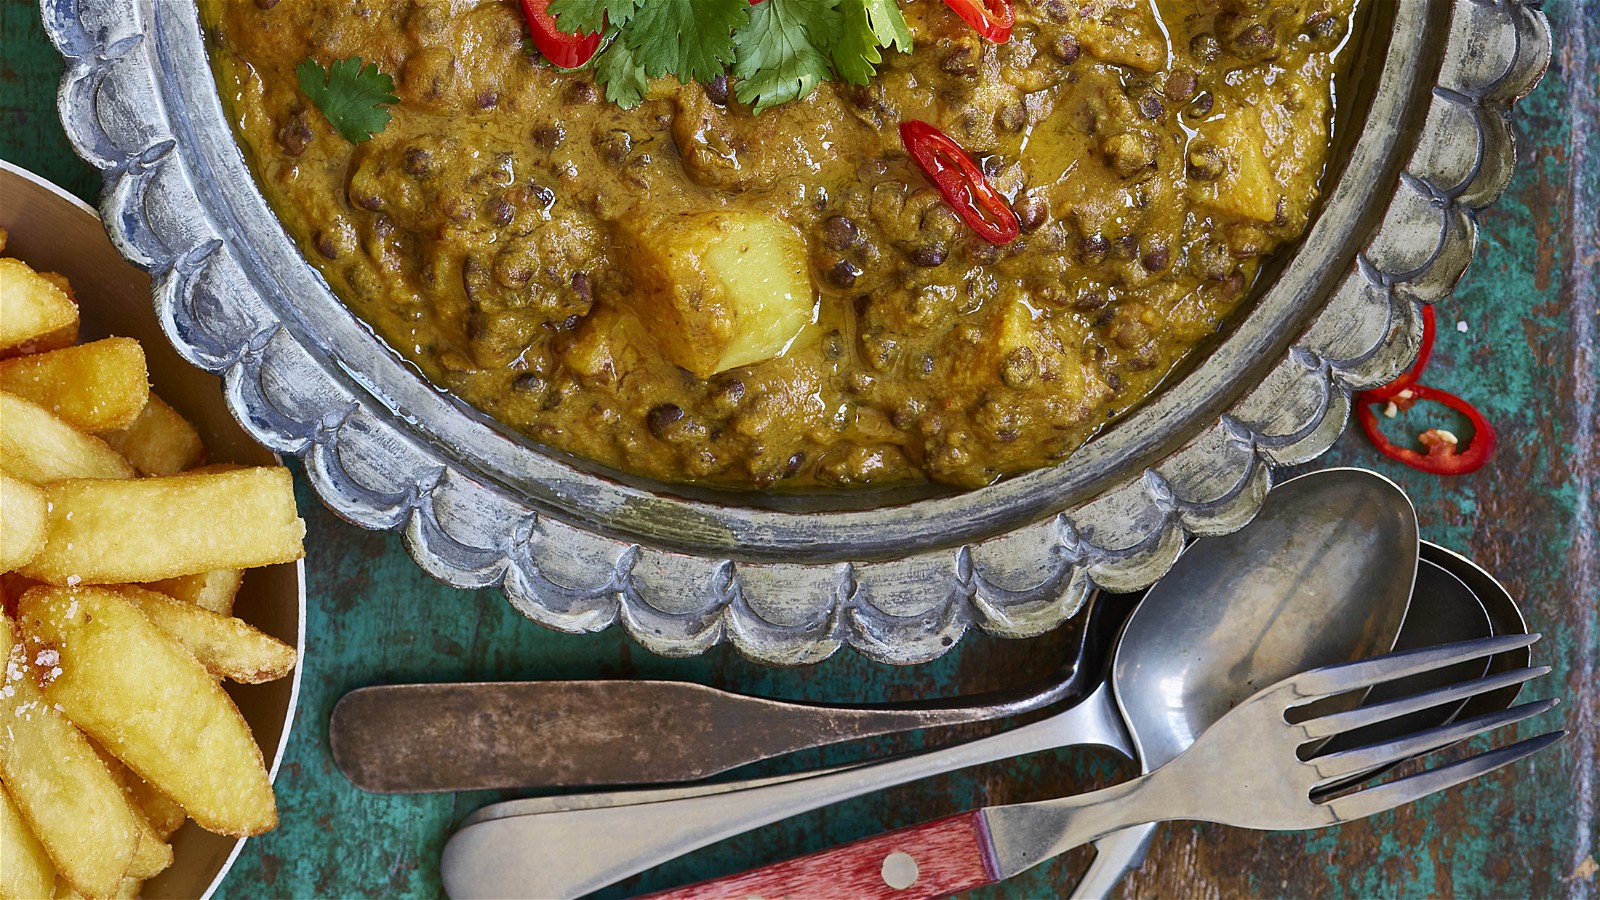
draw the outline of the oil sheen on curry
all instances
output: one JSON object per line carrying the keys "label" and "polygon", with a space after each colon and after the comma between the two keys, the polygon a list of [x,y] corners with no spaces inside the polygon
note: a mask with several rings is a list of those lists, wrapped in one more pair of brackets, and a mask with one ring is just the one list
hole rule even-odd
{"label": "oil sheen on curry", "polygon": [[[515,1],[227,0],[208,9],[217,65],[241,140],[266,196],[307,257],[354,310],[436,384],[540,443],[644,477],[739,487],[837,487],[928,480],[967,488],[1058,461],[1154,388],[1196,344],[1219,329],[1247,291],[1266,253],[1301,234],[1317,196],[1332,127],[1335,59],[1350,30],[1355,0],[1016,0],[1008,40],[990,41],[941,0],[900,0],[914,50],[885,53],[867,84],[826,81],[802,98],[753,113],[726,75],[703,83],[659,76],[631,110],[610,102],[589,69],[558,70],[531,48],[525,13]],[[347,142],[297,87],[296,65],[359,56],[394,77],[392,120],[369,141]],[[982,233],[919,162],[903,124],[923,122],[970,160],[976,180],[1014,220],[1009,240]]]}

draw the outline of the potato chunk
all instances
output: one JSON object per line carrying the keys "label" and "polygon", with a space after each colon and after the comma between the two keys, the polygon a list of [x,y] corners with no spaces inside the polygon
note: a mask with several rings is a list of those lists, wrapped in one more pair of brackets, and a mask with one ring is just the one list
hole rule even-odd
{"label": "potato chunk", "polygon": [[34,898],[51,896],[56,880],[56,871],[45,849],[24,820],[20,811],[0,783],[0,898]]}
{"label": "potato chunk", "polygon": [[192,575],[180,576],[148,583],[142,586],[179,600],[222,615],[230,615],[244,576],[243,569],[218,569]]}
{"label": "potato chunk", "polygon": [[1213,181],[1195,184],[1190,187],[1191,196],[1198,205],[1210,207],[1226,214],[1259,222],[1271,222],[1276,218],[1281,191],[1265,153],[1266,137],[1259,114],[1254,108],[1244,107],[1199,127],[1200,135],[1216,147],[1225,163],[1225,170]]}
{"label": "potato chunk", "polygon": [[283,677],[293,670],[297,656],[294,649],[237,618],[213,612],[154,591],[131,585],[120,585],[113,589],[140,609],[152,623],[178,641],[215,677],[250,684],[262,683]]}
{"label": "potato chunk", "polygon": [[668,359],[700,377],[782,356],[815,318],[818,301],[809,276],[804,237],[794,227],[770,215],[732,210],[678,217],[644,227],[624,241],[632,267],[636,291],[623,301],[654,335]]}

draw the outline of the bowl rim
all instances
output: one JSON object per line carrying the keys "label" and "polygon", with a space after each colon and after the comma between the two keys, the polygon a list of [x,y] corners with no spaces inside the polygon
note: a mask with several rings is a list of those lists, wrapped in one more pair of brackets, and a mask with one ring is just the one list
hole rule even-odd
{"label": "bowl rim", "polygon": [[964,493],[860,509],[789,509],[736,504],[679,488],[600,476],[472,417],[420,380],[334,297],[267,210],[224,118],[193,0],[149,4],[133,0],[42,0],[46,29],[67,61],[58,105],[73,146],[106,174],[105,219],[119,249],[158,276],[157,299],[169,335],[191,362],[224,375],[237,416],[272,448],[301,455],[320,496],[340,515],[369,528],[401,529],[422,568],[457,587],[501,586],[522,612],[551,627],[590,632],[619,621],[650,650],[680,656],[729,640],[750,656],[779,664],[815,661],[848,642],[877,659],[911,663],[942,654],[971,624],[1012,637],[1039,633],[1076,611],[1092,581],[1110,589],[1136,588],[1160,576],[1188,536],[1233,530],[1250,518],[1270,484],[1272,467],[1302,462],[1324,451],[1344,427],[1352,391],[1387,381],[1411,363],[1420,336],[1419,305],[1445,296],[1464,270],[1477,239],[1473,215],[1502,192],[1515,158],[1507,117],[1510,104],[1533,87],[1549,60],[1549,34],[1540,12],[1519,0],[1490,6],[1466,0],[1398,5],[1368,126],[1301,248],[1290,262],[1250,315],[1273,326],[1241,329],[1191,375],[1061,464]]}
{"label": "bowl rim", "polygon": [[[307,601],[304,559],[284,565],[291,567],[295,586],[294,647],[297,657],[296,665],[288,677],[288,693],[279,735],[269,754],[264,753],[269,780],[274,783],[286,756],[298,709],[304,668]],[[0,157],[0,185],[11,179],[24,181],[104,228],[99,213],[76,196],[42,176]],[[209,898],[219,889],[249,837],[233,838],[226,856],[202,893],[201,898]],[[282,465],[282,458],[277,454],[263,449],[260,455]],[[185,828],[195,827],[192,822],[185,822]],[[95,316],[92,312],[88,318],[92,321]]]}

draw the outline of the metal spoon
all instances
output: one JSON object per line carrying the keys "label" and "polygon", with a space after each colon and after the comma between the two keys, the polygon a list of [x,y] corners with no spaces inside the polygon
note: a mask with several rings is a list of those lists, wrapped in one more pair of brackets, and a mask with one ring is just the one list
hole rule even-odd
{"label": "metal spoon", "polygon": [[690,683],[662,681],[550,681],[381,685],[357,689],[342,697],[329,719],[330,743],[334,761],[350,781],[364,790],[389,793],[656,783],[695,780],[785,753],[886,734],[1007,718],[1058,704],[1080,702],[1104,681],[1115,637],[1133,607],[1131,598],[1094,593],[1069,642],[1069,661],[1050,679],[1020,688],[935,703],[845,707],[781,701],[748,696]]}
{"label": "metal spoon", "polygon": [[[1317,472],[1286,482],[1271,493],[1255,522],[1233,535],[1200,541],[1179,558],[1172,574],[1149,591],[1131,617],[1117,654],[1136,668],[1192,675],[1190,663],[1201,659],[1239,700],[1259,687],[1304,669],[1388,651],[1398,633],[1411,591],[1418,554],[1415,513],[1401,489],[1375,473],[1346,469]],[[944,771],[1091,740],[1109,745],[1127,739],[1105,688],[1080,705],[1002,734],[916,756],[780,783],[692,798],[481,819],[457,831],[445,848],[440,873],[451,896],[578,896],[713,842],[824,805]],[[1166,705],[1164,688],[1147,699],[1153,708]],[[1255,686],[1233,688],[1240,679]],[[1142,682],[1161,688],[1159,678]]]}
{"label": "metal spoon", "polygon": [[[1424,542],[1416,583],[1404,623],[1393,648],[1398,651],[1487,637],[1497,633],[1484,607],[1472,589],[1444,567],[1428,560],[1430,546]],[[1180,727],[1171,727],[1180,716],[1153,717],[1146,708],[1126,709],[1144,775],[1169,762],[1192,743],[1192,736],[1210,726],[1202,717],[1227,712],[1220,705],[1184,706],[1183,714],[1193,716]],[[1159,825],[1151,824],[1115,833],[1096,844],[1095,858],[1070,896],[1077,898],[1104,898],[1131,871],[1140,866]],[[1323,748],[1324,752],[1369,744],[1449,722],[1462,712],[1460,701],[1446,708],[1432,709],[1345,735]],[[1401,680],[1369,694],[1365,701],[1370,703],[1424,691],[1486,674],[1490,661],[1480,660]],[[1476,700],[1492,704],[1487,696]]]}

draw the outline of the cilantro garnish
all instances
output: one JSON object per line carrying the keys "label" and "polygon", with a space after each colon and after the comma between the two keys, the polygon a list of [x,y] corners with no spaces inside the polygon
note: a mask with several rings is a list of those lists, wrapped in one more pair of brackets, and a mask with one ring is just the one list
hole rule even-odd
{"label": "cilantro garnish", "polygon": [[836,0],[767,0],[751,9],[749,28],[734,37],[739,57],[734,68],[736,96],[759,112],[773,105],[804,97],[831,74],[827,48],[837,41],[841,19]]}
{"label": "cilantro garnish", "polygon": [[637,8],[621,35],[651,78],[673,73],[686,83],[690,80],[708,81],[716,77],[735,59],[732,32],[745,28],[752,15],[748,0],[653,0]]}
{"label": "cilantro garnish", "polygon": [[633,108],[641,102],[647,89],[647,78],[644,68],[638,64],[624,40],[613,40],[610,46],[595,58],[592,63],[597,83],[604,85],[606,99],[625,108]]}
{"label": "cilantro garnish", "polygon": [[881,50],[911,51],[912,38],[896,0],[764,0],[753,7],[748,0],[551,0],[547,10],[564,32],[606,32],[608,46],[589,63],[608,100],[630,109],[644,100],[648,77],[675,76],[681,81],[710,81],[731,66],[737,98],[758,112],[777,104],[805,97],[822,81],[838,78],[852,84],[866,84],[883,58]]}
{"label": "cilantro garnish", "polygon": [[363,65],[362,57],[358,56],[343,60],[335,60],[328,69],[309,57],[295,68],[300,89],[317,107],[339,134],[352,143],[360,143],[383,131],[391,118],[386,106],[399,102],[392,77],[379,71],[375,63]]}
{"label": "cilantro garnish", "polygon": [[910,52],[912,45],[911,35],[895,0],[841,0],[838,8],[843,17],[839,39],[833,49],[834,62],[841,78],[850,84],[865,85],[876,72],[875,65],[883,60],[878,48]]}

